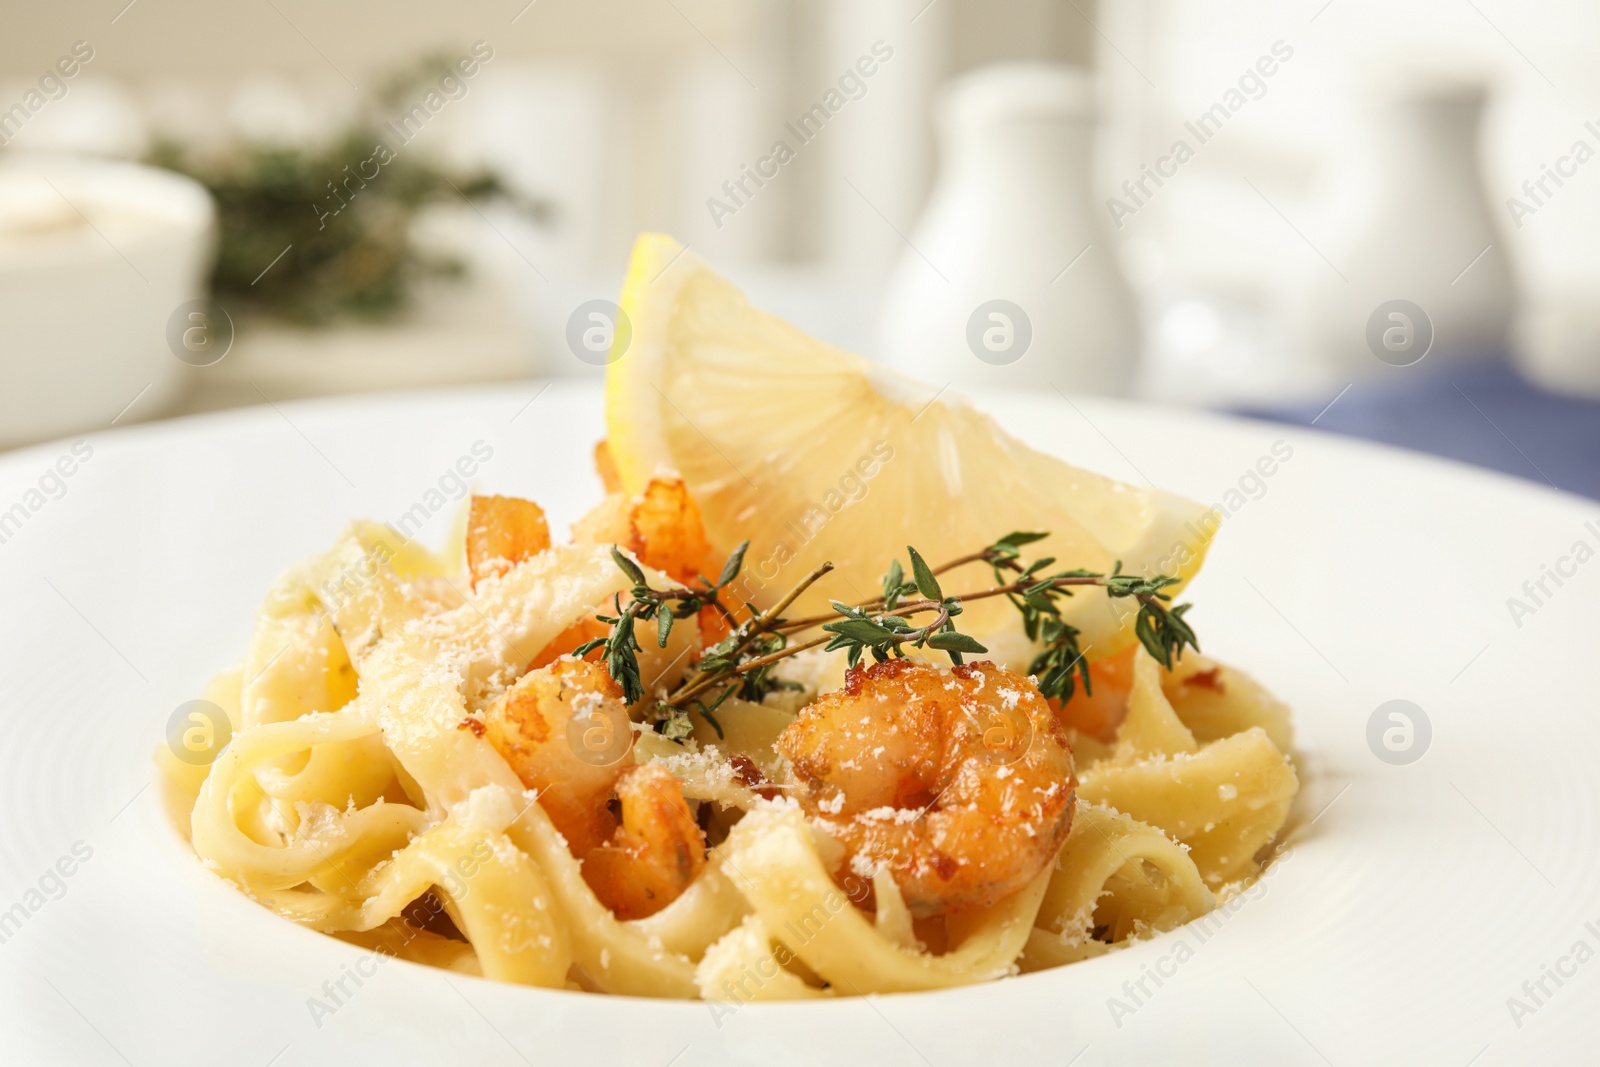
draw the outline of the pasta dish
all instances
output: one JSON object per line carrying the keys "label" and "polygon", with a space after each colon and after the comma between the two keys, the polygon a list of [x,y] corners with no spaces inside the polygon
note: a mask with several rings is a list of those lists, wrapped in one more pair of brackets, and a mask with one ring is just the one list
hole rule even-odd
{"label": "pasta dish", "polygon": [[434,551],[377,522],[354,522],[326,552],[289,567],[268,591],[243,660],[205,690],[227,742],[201,761],[172,742],[156,750],[172,812],[203,865],[282,917],[381,954],[502,981],[604,993],[740,1002],[941,989],[1073,963],[1196,920],[1249,885],[1270,858],[1298,789],[1287,709],[1244,673],[1205,657],[1180,594],[1200,565],[1221,517],[1175,496],[1119,484],[1028,448],[962,401],[929,396],[750,307],[735,289],[666,237],[644,236],[634,254],[607,369],[607,432],[590,456],[606,492],[558,539],[538,502],[540,472],[519,472],[518,495],[474,495],[443,550]]}

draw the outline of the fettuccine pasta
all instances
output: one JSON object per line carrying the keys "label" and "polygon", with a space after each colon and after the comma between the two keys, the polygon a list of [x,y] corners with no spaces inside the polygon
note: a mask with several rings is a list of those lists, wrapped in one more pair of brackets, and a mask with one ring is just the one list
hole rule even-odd
{"label": "fettuccine pasta", "polygon": [[617,663],[618,622],[647,590],[688,589],[710,549],[680,483],[661,480],[641,499],[614,494],[575,527],[574,543],[553,544],[537,506],[508,498],[475,498],[459,569],[381,526],[357,522],[325,553],[290,568],[268,593],[241,667],[218,675],[205,696],[227,716],[233,738],[207,766],[158,752],[176,822],[205,866],[281,916],[375,952],[506,982],[616,994],[735,1001],[816,998],[948,988],[1081,961],[1197,919],[1254,879],[1282,832],[1298,788],[1287,710],[1247,677],[1190,651],[1165,669],[1141,643],[1089,667],[1094,690],[1046,700],[1022,661],[946,656],[937,643],[848,667],[843,649],[775,656],[771,672],[671,708],[662,703],[744,633],[732,611],[697,599],[660,629],[641,620],[636,657]]}

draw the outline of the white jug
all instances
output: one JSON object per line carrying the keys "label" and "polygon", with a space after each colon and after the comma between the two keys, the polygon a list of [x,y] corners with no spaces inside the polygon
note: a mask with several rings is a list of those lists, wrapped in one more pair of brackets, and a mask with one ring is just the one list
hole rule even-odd
{"label": "white jug", "polygon": [[880,347],[886,361],[908,375],[943,384],[1027,387],[1114,394],[1126,392],[1136,369],[1140,330],[1134,297],[1120,269],[1103,212],[1096,207],[1091,177],[1092,84],[1087,71],[1044,63],[1006,63],[979,68],[955,80],[943,93],[938,112],[942,167],[927,208],[891,275],[880,322]]}
{"label": "white jug", "polygon": [[1475,84],[1447,83],[1413,85],[1373,111],[1373,184],[1363,209],[1352,213],[1326,251],[1338,274],[1319,261],[1311,265],[1314,288],[1310,325],[1313,345],[1330,371],[1352,376],[1382,372],[1384,364],[1409,367],[1426,357],[1430,368],[1503,350],[1516,296],[1507,257],[1486,197],[1477,150],[1485,92]]}

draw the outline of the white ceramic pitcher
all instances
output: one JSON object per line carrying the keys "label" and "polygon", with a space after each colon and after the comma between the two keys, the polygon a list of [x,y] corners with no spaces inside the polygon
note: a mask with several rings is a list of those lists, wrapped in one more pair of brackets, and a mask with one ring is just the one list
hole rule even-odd
{"label": "white ceramic pitcher", "polygon": [[1504,345],[1516,298],[1504,243],[1490,209],[1479,164],[1479,135],[1486,98],[1482,87],[1469,83],[1443,81],[1408,85],[1371,110],[1373,183],[1362,209],[1350,216],[1326,251],[1339,274],[1313,262],[1312,343],[1328,367],[1340,374],[1380,373],[1383,364],[1408,366],[1427,358],[1429,367],[1498,352]]}
{"label": "white ceramic pitcher", "polygon": [[880,347],[886,361],[906,373],[930,382],[1124,393],[1134,375],[1140,335],[1134,297],[1118,265],[1103,211],[1096,206],[1091,178],[1092,82],[1083,69],[1044,63],[1005,63],[980,68],[958,78],[944,91],[938,112],[942,167],[927,208],[891,275],[880,322]]}

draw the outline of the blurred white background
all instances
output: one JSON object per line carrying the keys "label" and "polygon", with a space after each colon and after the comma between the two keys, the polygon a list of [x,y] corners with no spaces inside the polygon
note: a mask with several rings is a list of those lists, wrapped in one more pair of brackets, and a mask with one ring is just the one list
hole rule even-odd
{"label": "blurred white background", "polygon": [[[218,381],[246,362],[284,393],[519,373],[583,373],[587,368],[558,347],[567,311],[592,295],[615,295],[630,244],[641,229],[669,231],[809,326],[855,348],[872,348],[872,297],[922,207],[933,167],[929,97],[948,73],[1000,58],[1022,56],[1078,62],[1092,58],[1090,9],[1039,0],[944,0],[929,6],[879,2],[621,0],[599,3],[320,4],[294,0],[222,7],[197,1],[122,3],[40,4],[12,13],[0,44],[0,101],[18,100],[74,41],[88,41],[95,53],[63,95],[31,115],[0,154],[55,150],[137,158],[162,134],[204,143],[238,137],[303,141],[332,135],[384,74],[431,52],[455,57],[480,40],[494,50],[465,99],[450,103],[418,138],[417,149],[455,163],[489,163],[513,188],[551,200],[556,214],[548,227],[493,215],[494,232],[479,219],[475,258],[493,293],[455,294],[384,336],[383,379],[356,352],[365,341],[343,330],[286,338],[271,329],[246,331],[199,404],[233,396]],[[880,77],[738,215],[715,225],[706,202],[768,147],[879,39],[894,50]],[[466,339],[448,356],[429,357],[448,337]],[[469,228],[471,211],[458,203],[452,223]]]}
{"label": "blurred white background", "polygon": [[[1255,407],[1324,401],[1342,386],[1387,371],[1365,340],[1369,314],[1391,298],[1415,302],[1430,316],[1431,365],[1510,353],[1523,373],[1553,389],[1582,394],[1600,390],[1600,173],[1577,148],[1600,149],[1600,101],[1592,55],[1600,36],[1600,11],[1572,0],[1324,0],[1182,4],[1169,0],[603,0],[464,0],[452,5],[284,0],[218,6],[193,0],[79,0],[12,11],[0,48],[0,165],[46,152],[140,160],[165,137],[199,147],[246,143],[305,147],[329,140],[374,100],[386,75],[430,53],[453,61],[481,42],[493,55],[404,150],[460,172],[487,167],[509,193],[549,205],[544,218],[515,209],[505,197],[447,197],[409,224],[420,247],[454,249],[471,267],[466,282],[429,282],[389,320],[293,323],[241,308],[229,357],[132,403],[119,420],[319,393],[597,371],[566,349],[566,319],[582,302],[615,295],[631,241],[640,230],[666,230],[749,289],[753,299],[831,341],[939,378],[1023,383],[1016,367],[943,372],[938,356],[968,360],[961,328],[983,294],[1019,300],[1039,340],[1022,368],[1065,375],[1069,386],[1188,403]],[[998,159],[982,174],[945,166],[965,150],[935,135],[940,93],[966,73],[968,102],[1025,146],[1050,142],[1060,165]],[[21,301],[34,218],[0,182],[0,303]],[[994,64],[1054,63],[1084,89],[1005,89]],[[794,154],[761,184],[730,192],[782,139]],[[93,52],[72,77],[41,83],[75,47]],[[0,361],[38,361],[24,327]],[[804,138],[794,124],[822,104],[827,122]],[[133,269],[119,283],[139,288],[139,254],[114,248]]]}

